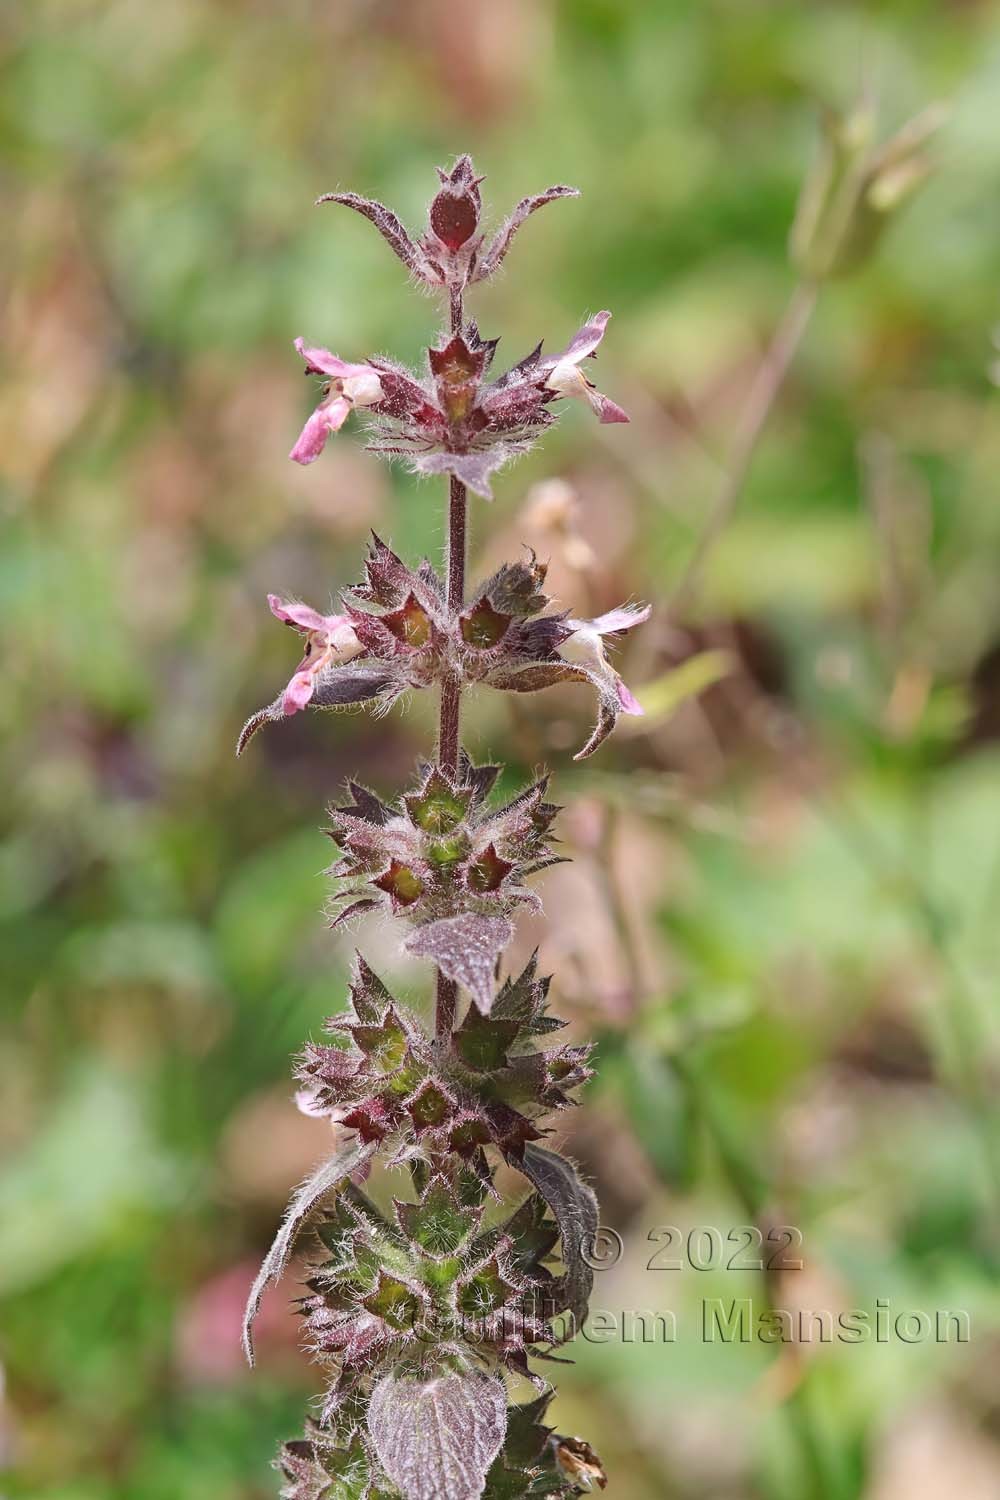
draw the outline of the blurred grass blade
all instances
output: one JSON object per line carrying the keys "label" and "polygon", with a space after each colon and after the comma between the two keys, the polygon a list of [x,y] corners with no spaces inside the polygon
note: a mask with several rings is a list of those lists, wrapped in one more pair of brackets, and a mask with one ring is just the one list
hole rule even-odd
{"label": "blurred grass blade", "polygon": [[731,653],[720,649],[712,649],[694,655],[646,685],[638,695],[645,713],[645,721],[623,721],[618,732],[628,723],[630,728],[648,729],[667,720],[686,702],[729,674],[734,668],[734,659]]}

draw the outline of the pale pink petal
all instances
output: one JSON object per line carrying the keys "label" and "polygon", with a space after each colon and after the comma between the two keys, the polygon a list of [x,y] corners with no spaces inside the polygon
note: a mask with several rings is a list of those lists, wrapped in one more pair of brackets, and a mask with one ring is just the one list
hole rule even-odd
{"label": "pale pink petal", "polygon": [[618,700],[624,713],[636,716],[643,716],[645,711],[642,706],[629,689],[622,679],[616,675],[616,689]]}
{"label": "pale pink petal", "polygon": [[604,614],[589,622],[602,636],[631,629],[646,622],[651,615],[651,606],[623,605]]}
{"label": "pale pink petal", "polygon": [[306,707],[313,695],[315,683],[314,674],[308,670],[298,670],[289,681],[283,696],[282,704],[284,715],[291,715]]}
{"label": "pale pink petal", "polygon": [[630,419],[627,413],[611,399],[599,392],[595,392],[597,400],[592,403],[602,424],[629,423]]}
{"label": "pale pink petal", "polygon": [[343,396],[334,399],[319,409],[330,433],[335,433],[343,426],[352,409],[352,402]]}
{"label": "pale pink petal", "polygon": [[284,600],[273,594],[268,594],[268,602],[272,613],[278,619],[302,631],[326,630],[342,622],[342,617],[326,617],[304,604]]}
{"label": "pale pink petal", "polygon": [[309,372],[340,378],[356,373],[365,368],[345,362],[325,348],[307,345],[301,337],[294,341],[295,348],[306,364]]}
{"label": "pale pink petal", "polygon": [[324,1118],[330,1114],[330,1108],[322,1105],[317,1102],[315,1089],[306,1087],[297,1091],[294,1097],[294,1101],[299,1111],[305,1115],[316,1118]]}
{"label": "pale pink petal", "polygon": [[327,413],[320,407],[308,418],[299,437],[289,455],[292,460],[303,465],[308,465],[315,461],[322,452],[331,429],[327,419]]}
{"label": "pale pink petal", "polygon": [[611,313],[605,310],[596,315],[578,330],[564,351],[555,358],[554,362],[568,360],[577,363],[595,352],[602,340]]}

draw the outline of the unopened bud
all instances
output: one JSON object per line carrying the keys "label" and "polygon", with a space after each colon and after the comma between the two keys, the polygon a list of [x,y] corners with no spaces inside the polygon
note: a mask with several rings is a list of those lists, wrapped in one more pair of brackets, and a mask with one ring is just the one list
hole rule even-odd
{"label": "unopened bud", "polygon": [[478,225],[478,208],[470,195],[454,193],[448,189],[443,189],[433,200],[430,210],[430,222],[433,232],[449,251],[457,251],[472,236]]}
{"label": "unopened bud", "polygon": [[472,236],[478,228],[481,205],[479,184],[482,179],[475,176],[471,160],[468,156],[461,156],[450,174],[438,169],[442,187],[431,204],[429,218],[431,230],[444,247],[452,253],[457,252]]}

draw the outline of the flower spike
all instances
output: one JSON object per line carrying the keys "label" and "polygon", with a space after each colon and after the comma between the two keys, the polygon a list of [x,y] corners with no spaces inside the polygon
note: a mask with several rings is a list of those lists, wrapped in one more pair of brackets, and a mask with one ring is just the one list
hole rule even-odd
{"label": "flower spike", "polygon": [[[589,318],[560,353],[546,354],[541,343],[507,369],[493,369],[498,344],[465,315],[464,291],[496,274],[524,223],[539,207],[577,192],[561,184],[522,199],[498,229],[484,230],[481,178],[467,154],[438,173],[424,231],[414,236],[384,204],[347,192],[324,196],[368,218],[415,280],[444,292],[449,317],[417,372],[379,354],[354,363],[298,337],[294,348],[323,390],[290,453],[293,462],[312,464],[354,411],[364,417],[371,450],[422,475],[449,476],[447,567],[409,564],[374,533],[360,579],[327,614],[277,594],[267,595],[270,612],[302,638],[303,656],[274,700],[247,720],[237,750],[263,725],[315,709],[367,703],[382,713],[405,693],[434,687],[441,693],[437,749],[402,797],[382,797],[353,779],[327,830],[337,847],[329,925],[336,928],[374,914],[395,925],[401,953],[434,965],[434,1025],[396,997],[358,954],[347,1004],[303,1050],[295,1066],[298,1109],[333,1125],[333,1152],[296,1191],[249,1297],[244,1345],[252,1363],[251,1329],[265,1288],[279,1279],[296,1247],[306,1257],[302,1313],[306,1347],[326,1372],[327,1390],[303,1438],[285,1445],[278,1459],[285,1500],[527,1500],[531,1496],[562,1500],[605,1487],[604,1466],[585,1440],[557,1435],[544,1421],[550,1390],[534,1369],[584,1320],[594,1277],[586,1249],[599,1229],[597,1198],[571,1162],[547,1146],[547,1116],[571,1107],[591,1074],[591,1046],[563,1039],[535,958],[513,974],[504,960],[522,909],[542,910],[533,878],[560,861],[551,829],[558,812],[544,774],[512,797],[496,794],[502,767],[473,764],[461,743],[460,694],[475,684],[524,693],[565,682],[585,682],[598,694],[598,721],[578,758],[594,753],[622,715],[643,713],[609,656],[609,645],[649,618],[649,607],[627,604],[587,620],[558,608],[545,592],[546,564],[531,550],[467,590],[464,564],[468,491],[490,499],[494,473],[530,448],[557,419],[563,397],[584,401],[602,424],[627,423],[627,414],[583,373],[604,339],[610,312]],[[503,1212],[495,1173],[502,1163],[520,1173],[521,1190]],[[378,1204],[364,1190],[376,1157],[393,1180]],[[538,1400],[509,1406],[506,1375],[534,1383]]]}

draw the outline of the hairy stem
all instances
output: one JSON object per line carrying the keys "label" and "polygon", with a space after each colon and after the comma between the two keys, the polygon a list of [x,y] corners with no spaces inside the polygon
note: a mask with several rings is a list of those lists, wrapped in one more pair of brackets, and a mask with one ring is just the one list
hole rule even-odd
{"label": "hairy stem", "polygon": [[[464,599],[466,543],[467,499],[466,487],[452,476],[450,483],[446,572],[447,576],[447,601],[449,612],[453,614],[460,610]],[[440,702],[439,741],[439,761],[443,769],[453,775],[457,770],[459,754],[461,678],[455,674],[443,679]]]}
{"label": "hairy stem", "polygon": [[[455,476],[449,480],[448,520],[446,554],[446,596],[449,613],[454,614],[460,610],[464,600],[467,539],[467,489]],[[459,763],[461,678],[456,674],[443,679],[441,687],[438,747],[438,761],[443,770],[452,775],[457,772]],[[453,1029],[457,1005],[457,984],[437,972],[436,1005],[436,1031],[439,1036],[446,1035]],[[450,326],[453,334],[461,331],[463,320],[463,299],[461,289],[452,288],[450,295]]]}
{"label": "hairy stem", "polygon": [[684,613],[694,601],[702,581],[708,557],[736,510],[760,437],[815,308],[819,288],[812,282],[800,282],[794,292],[765,355],[758,368],[736,432],[728,463],[693,553],[672,597],[670,608],[675,617]]}

